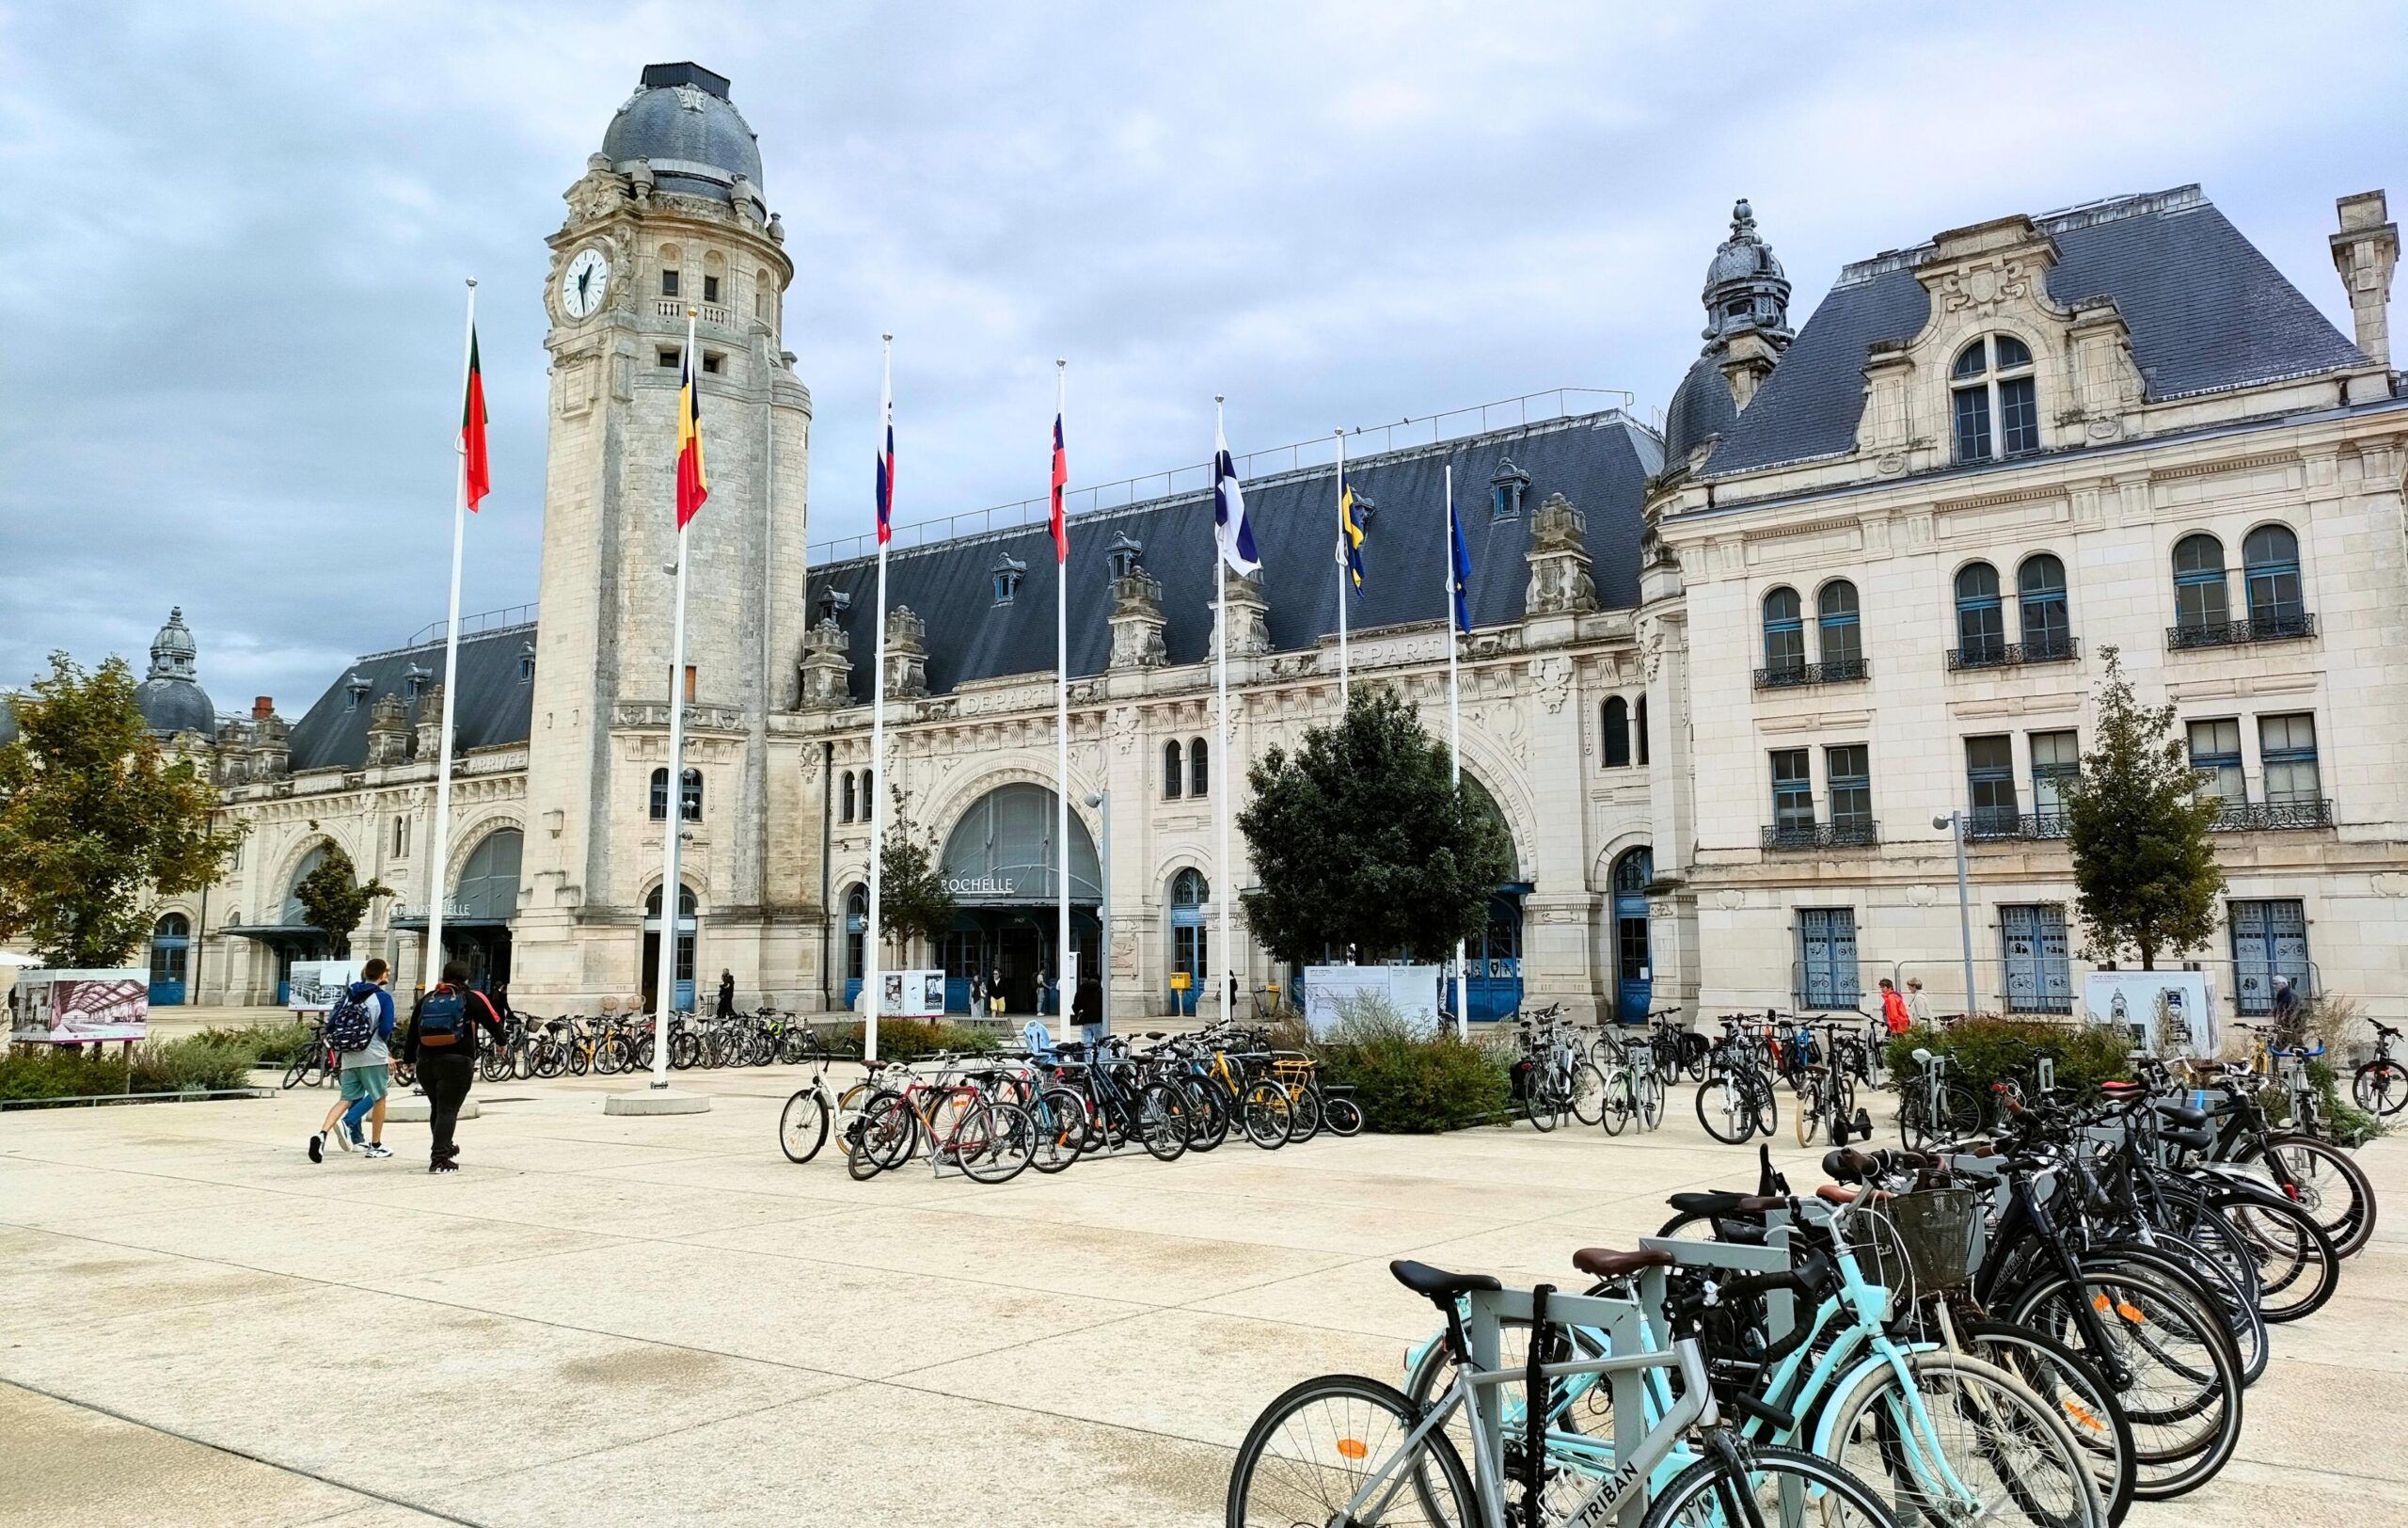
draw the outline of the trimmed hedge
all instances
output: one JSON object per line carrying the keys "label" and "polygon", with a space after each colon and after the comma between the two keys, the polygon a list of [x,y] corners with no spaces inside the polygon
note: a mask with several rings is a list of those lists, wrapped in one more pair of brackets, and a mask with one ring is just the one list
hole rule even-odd
{"label": "trimmed hedge", "polygon": [[198,1090],[231,1090],[245,1087],[256,1054],[249,1044],[218,1032],[137,1044],[129,1062],[119,1056],[46,1045],[15,1047],[0,1055],[0,1100],[18,1101],[119,1094],[168,1094]]}
{"label": "trimmed hedge", "polygon": [[1330,1033],[1302,1045],[1321,1061],[1323,1085],[1353,1088],[1370,1130],[1396,1134],[1438,1133],[1505,1118],[1510,1109],[1511,1087],[1507,1058],[1491,1044],[1458,1040],[1450,1034],[1427,1035],[1402,1018],[1390,1004],[1373,995],[1347,1001]]}
{"label": "trimmed hedge", "polygon": [[1996,1081],[2012,1080],[2029,1088],[2036,1077],[2036,1061],[2043,1056],[2053,1057],[2058,1086],[2084,1091],[2104,1081],[2130,1075],[2128,1037],[2110,1027],[1977,1016],[1943,1029],[1916,1026],[1889,1042],[1886,1058],[1894,1089],[1903,1090],[1919,1073],[1911,1053],[1920,1047],[1952,1059],[1951,1076],[1984,1095]]}
{"label": "trimmed hedge", "polygon": [[[991,1027],[900,1017],[880,1019],[879,1033],[881,1060],[910,1061],[939,1054],[984,1054],[1002,1048],[1004,1036]],[[814,1027],[834,1058],[859,1059],[863,1052],[863,1025],[857,1021]]]}

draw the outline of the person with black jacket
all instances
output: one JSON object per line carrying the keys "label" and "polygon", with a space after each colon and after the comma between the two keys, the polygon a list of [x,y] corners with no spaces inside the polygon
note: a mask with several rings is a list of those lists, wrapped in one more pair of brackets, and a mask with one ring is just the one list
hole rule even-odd
{"label": "person with black jacket", "polygon": [[467,986],[468,969],[465,961],[452,961],[443,967],[441,982],[420,995],[402,1043],[404,1058],[413,1065],[429,1102],[432,1142],[429,1172],[457,1171],[457,1148],[453,1139],[458,1115],[476,1074],[477,1031],[482,1026],[495,1043],[506,1043],[506,1030],[489,997]]}

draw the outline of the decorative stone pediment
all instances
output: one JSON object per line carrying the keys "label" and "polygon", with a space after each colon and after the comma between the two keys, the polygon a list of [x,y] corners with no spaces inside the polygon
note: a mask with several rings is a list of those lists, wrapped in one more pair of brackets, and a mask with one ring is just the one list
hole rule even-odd
{"label": "decorative stone pediment", "polygon": [[1141,567],[1131,562],[1126,572],[1113,581],[1114,606],[1110,618],[1112,643],[1108,665],[1115,670],[1155,668],[1167,662],[1164,633],[1165,619],[1161,601],[1162,586]]}
{"label": "decorative stone pediment", "polygon": [[849,636],[829,613],[805,633],[800,673],[798,706],[806,711],[841,708],[851,704],[849,677],[852,665],[848,656]]}
{"label": "decorative stone pediment", "polygon": [[909,606],[897,606],[887,613],[885,657],[887,699],[916,699],[927,694],[927,657],[925,622]]}
{"label": "decorative stone pediment", "polygon": [[1526,596],[1526,617],[1592,612],[1600,608],[1585,536],[1585,517],[1562,494],[1551,494],[1533,516],[1526,559],[1530,572]]}
{"label": "decorative stone pediment", "polygon": [[[1262,655],[1271,651],[1271,638],[1268,627],[1268,605],[1259,572],[1242,576],[1228,573],[1222,564],[1229,636],[1228,656],[1235,659]],[[1217,613],[1213,639],[1215,652],[1221,638]]]}

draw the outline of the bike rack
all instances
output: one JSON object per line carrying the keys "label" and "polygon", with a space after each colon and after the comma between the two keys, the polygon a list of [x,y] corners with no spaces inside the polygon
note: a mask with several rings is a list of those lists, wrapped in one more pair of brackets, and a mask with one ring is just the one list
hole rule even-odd
{"label": "bike rack", "polygon": [[[1546,1317],[1549,1324],[1583,1327],[1604,1332],[1613,1356],[1640,1355],[1648,1313],[1633,1301],[1556,1292],[1547,1297]],[[1466,1329],[1472,1361],[1479,1371],[1501,1369],[1500,1324],[1509,1320],[1530,1324],[1535,1301],[1529,1289],[1474,1292],[1465,1297],[1470,1317]],[[1502,1500],[1505,1387],[1483,1386],[1474,1389],[1471,1404],[1478,1409],[1482,1442],[1481,1456],[1471,1461],[1479,1492]],[[1606,1375],[1613,1397],[1615,1458],[1635,1455],[1648,1429],[1643,1373],[1634,1368]],[[1620,1528],[1639,1528],[1652,1500],[1652,1491],[1641,1490],[1619,1516]],[[1661,1270],[1648,1270],[1657,1280],[1653,1297],[1661,1298]]]}

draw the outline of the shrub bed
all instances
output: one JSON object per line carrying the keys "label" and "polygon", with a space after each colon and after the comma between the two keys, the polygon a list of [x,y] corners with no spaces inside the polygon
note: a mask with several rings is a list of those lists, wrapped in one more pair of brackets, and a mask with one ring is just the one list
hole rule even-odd
{"label": "shrub bed", "polygon": [[1458,1040],[1449,1033],[1426,1035],[1378,996],[1349,999],[1329,1033],[1304,1045],[1321,1061],[1323,1085],[1353,1088],[1370,1130],[1396,1134],[1438,1133],[1505,1118],[1510,1108],[1510,1076],[1506,1058],[1491,1044]]}
{"label": "shrub bed", "polygon": [[[985,1054],[1001,1048],[1004,1037],[991,1027],[911,1018],[882,1018],[879,1025],[879,1052],[881,1060],[910,1061],[939,1054]],[[860,1059],[863,1051],[863,1025],[858,1021],[815,1027],[835,1058]]]}
{"label": "shrub bed", "polygon": [[2035,1081],[2038,1058],[2052,1056],[2058,1086],[2084,1091],[2106,1080],[2129,1075],[2129,1038],[2110,1027],[1977,1016],[1941,1029],[1917,1026],[1890,1041],[1887,1053],[1893,1089],[1904,1089],[1919,1073],[1911,1054],[1919,1047],[1951,1058],[1951,1075],[1982,1095],[1997,1081],[2013,1080],[2028,1088]]}
{"label": "shrub bed", "polygon": [[129,1062],[114,1053],[99,1054],[46,1045],[15,1047],[0,1055],[0,1102],[120,1094],[162,1094],[244,1088],[256,1054],[247,1043],[227,1039],[222,1031],[135,1045]]}

